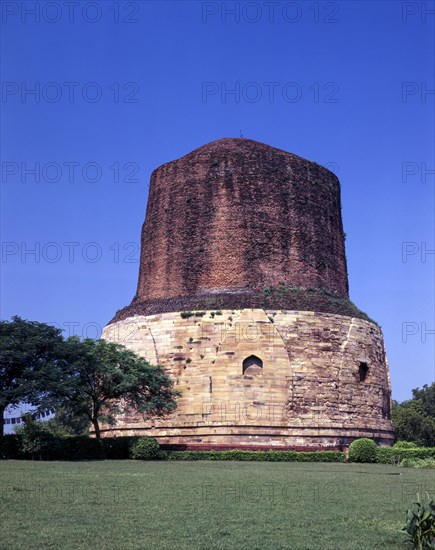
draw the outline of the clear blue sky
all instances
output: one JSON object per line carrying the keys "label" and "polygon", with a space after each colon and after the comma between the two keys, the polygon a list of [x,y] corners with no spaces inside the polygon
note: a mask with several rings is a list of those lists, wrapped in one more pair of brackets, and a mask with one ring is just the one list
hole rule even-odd
{"label": "clear blue sky", "polygon": [[95,337],[116,311],[130,302],[135,292],[138,272],[138,245],[147,199],[149,177],[153,169],[217,138],[244,136],[278,147],[334,169],[341,182],[351,299],[383,327],[390,364],[394,399],[409,399],[412,388],[434,381],[434,333],[434,282],[434,208],[434,95],[429,93],[434,87],[434,2],[309,2],[80,2],[79,6],[61,2],[2,2],[1,74],[2,240],[1,317],[7,319],[16,314],[28,319],[57,323],[69,333]]}

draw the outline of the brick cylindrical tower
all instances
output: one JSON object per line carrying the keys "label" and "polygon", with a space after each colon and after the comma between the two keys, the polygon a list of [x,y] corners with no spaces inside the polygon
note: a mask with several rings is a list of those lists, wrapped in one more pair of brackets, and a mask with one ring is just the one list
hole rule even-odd
{"label": "brick cylindrical tower", "polygon": [[[140,268],[137,292],[131,304],[117,313],[102,335],[107,339],[119,340],[152,362],[163,364],[183,392],[176,416],[170,420],[138,420],[137,416],[121,418],[117,429],[107,427],[107,434],[148,432],[159,437],[163,443],[201,443],[206,446],[278,445],[287,446],[339,445],[360,434],[387,442],[392,438],[390,415],[390,387],[382,336],[379,327],[350,302],[341,211],[340,184],[335,174],[312,162],[253,140],[232,138],[216,140],[156,169],[152,174],[146,217],[142,231]],[[221,406],[242,402],[246,407],[272,407],[275,417],[253,421],[246,418],[229,422]],[[221,411],[217,424],[213,415],[218,405]]]}
{"label": "brick cylindrical tower", "polygon": [[318,165],[291,154],[248,139],[222,139],[204,146],[179,159],[157,168],[152,174],[147,214],[142,233],[140,270],[137,297],[139,301],[224,291],[260,290],[268,286],[278,286],[281,282],[291,287],[318,288],[336,292],[344,297],[348,297],[348,287],[338,179],[333,173]]}

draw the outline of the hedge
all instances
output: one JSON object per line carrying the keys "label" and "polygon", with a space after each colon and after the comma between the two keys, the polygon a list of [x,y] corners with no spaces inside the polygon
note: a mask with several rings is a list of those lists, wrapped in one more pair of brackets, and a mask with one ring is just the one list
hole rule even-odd
{"label": "hedge", "polygon": [[405,458],[401,461],[400,466],[406,468],[429,469],[435,469],[435,458],[418,459],[414,458]]}
{"label": "hedge", "polygon": [[97,439],[86,436],[53,437],[46,441],[43,447],[33,452],[26,452],[23,447],[23,441],[20,435],[12,434],[0,437],[0,459],[29,459],[52,460],[90,460],[113,459],[130,459],[130,447],[139,437],[130,437],[108,438]]}
{"label": "hedge", "polygon": [[418,448],[418,445],[413,442],[405,441],[398,441],[392,446],[396,449],[401,449]]}
{"label": "hedge", "polygon": [[[140,436],[95,439],[87,436],[55,437],[47,439],[41,448],[24,454],[19,435],[4,435],[0,440],[0,458],[5,459],[75,460],[128,459],[132,457],[131,451],[134,444]],[[346,454],[339,451],[287,451],[281,450],[261,451],[233,450],[211,451],[160,451],[159,459],[178,460],[264,461],[283,462],[346,462]],[[377,447],[376,452],[376,462],[385,464],[398,463],[404,458],[419,459],[435,458],[435,447],[427,448],[411,448]]]}
{"label": "hedge", "polygon": [[405,458],[416,458],[420,459],[431,458],[435,458],[435,447],[425,447],[403,449],[391,447],[378,447],[377,450],[376,462],[386,464],[392,463],[396,463]]}
{"label": "hedge", "polygon": [[228,450],[224,451],[171,451],[167,452],[167,460],[217,460],[226,461],[230,460],[239,461],[262,461],[285,462],[346,462],[346,457],[345,453],[338,451],[324,451],[310,452],[288,451],[257,451],[235,450]]}
{"label": "hedge", "polygon": [[20,458],[20,453],[18,445],[18,440],[16,436],[12,434],[7,434],[0,437],[0,459],[16,459]]}
{"label": "hedge", "polygon": [[[86,436],[54,437],[45,445],[32,454],[21,452],[20,435],[7,435],[0,439],[0,458],[5,459],[71,460],[132,459],[132,451],[136,442],[140,439],[139,436],[97,439]],[[338,451],[318,451],[314,452],[294,451],[257,451],[235,450],[211,451],[160,451],[158,458],[172,460],[215,460],[293,462],[346,462],[345,453]]]}

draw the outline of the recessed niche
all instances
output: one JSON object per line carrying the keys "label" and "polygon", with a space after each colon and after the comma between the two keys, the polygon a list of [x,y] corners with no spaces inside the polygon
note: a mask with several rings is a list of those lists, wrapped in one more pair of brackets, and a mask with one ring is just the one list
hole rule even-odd
{"label": "recessed niche", "polygon": [[262,374],[263,370],[263,361],[258,357],[254,355],[251,355],[244,359],[243,364],[243,375],[247,375],[251,376],[254,375]]}
{"label": "recessed niche", "polygon": [[360,362],[359,367],[359,380],[360,382],[364,382],[366,380],[368,373],[369,369],[368,366],[366,362]]}

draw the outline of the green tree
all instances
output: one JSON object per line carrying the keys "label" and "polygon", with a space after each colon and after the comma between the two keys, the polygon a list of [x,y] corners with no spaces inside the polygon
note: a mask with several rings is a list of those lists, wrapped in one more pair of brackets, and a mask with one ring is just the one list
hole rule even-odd
{"label": "green tree", "polygon": [[16,316],[10,321],[0,321],[0,437],[4,432],[4,411],[8,406],[17,407],[21,401],[34,405],[38,405],[42,408],[49,406],[47,400],[47,390],[57,378],[59,372],[59,368],[63,368],[63,351],[64,341],[61,330],[47,324],[24,320]]}
{"label": "green tree", "polygon": [[421,404],[424,414],[430,417],[435,418],[435,381],[429,387],[426,383],[421,390],[417,388],[412,390],[413,398],[415,400],[419,400]]}
{"label": "green tree", "polygon": [[55,435],[60,437],[69,436],[88,435],[90,423],[88,416],[84,414],[80,415],[78,414],[74,414],[67,408],[57,407],[54,417],[44,423],[44,424],[49,431]]}
{"label": "green tree", "polygon": [[100,437],[100,422],[111,424],[116,422],[116,415],[133,409],[151,416],[163,416],[176,409],[176,397],[180,394],[172,388],[172,382],[166,375],[161,367],[151,365],[143,358],[121,345],[103,340],[98,341],[87,339],[81,341],[75,337],[67,339],[67,372],[64,373],[60,389],[54,388],[53,397],[63,409],[77,416],[87,416],[93,426],[96,437]]}
{"label": "green tree", "polygon": [[429,386],[425,384],[421,390],[417,388],[412,390],[413,398],[404,402],[400,403],[393,401],[392,414],[392,420],[397,439],[405,441],[411,441],[422,446],[435,446],[435,382]]}

